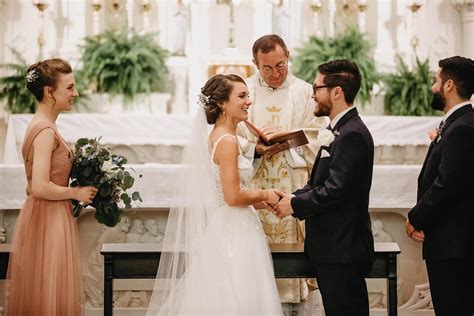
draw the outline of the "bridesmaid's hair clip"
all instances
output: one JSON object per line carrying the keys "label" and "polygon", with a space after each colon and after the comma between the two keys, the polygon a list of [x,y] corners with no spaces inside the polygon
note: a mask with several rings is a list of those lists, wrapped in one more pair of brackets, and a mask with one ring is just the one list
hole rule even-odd
{"label": "bridesmaid's hair clip", "polygon": [[29,71],[26,76],[26,79],[28,83],[32,83],[38,79],[39,77],[39,75],[35,68]]}

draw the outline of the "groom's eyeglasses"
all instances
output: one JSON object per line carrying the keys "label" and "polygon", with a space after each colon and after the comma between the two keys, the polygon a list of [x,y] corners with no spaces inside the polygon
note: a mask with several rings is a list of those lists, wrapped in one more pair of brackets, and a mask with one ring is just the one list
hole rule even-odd
{"label": "groom's eyeglasses", "polygon": [[313,92],[316,93],[318,89],[326,88],[335,87],[332,85],[319,85],[319,86],[315,84],[313,86]]}

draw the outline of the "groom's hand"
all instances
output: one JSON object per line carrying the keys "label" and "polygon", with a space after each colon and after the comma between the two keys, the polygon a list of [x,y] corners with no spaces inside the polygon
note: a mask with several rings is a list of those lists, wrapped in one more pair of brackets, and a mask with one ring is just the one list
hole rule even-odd
{"label": "groom's hand", "polygon": [[293,214],[294,212],[291,205],[291,201],[292,195],[284,192],[278,192],[281,197],[281,198],[279,202],[276,206],[276,215],[282,218]]}
{"label": "groom's hand", "polygon": [[413,240],[419,242],[423,242],[425,237],[423,231],[416,230],[411,224],[408,220],[407,220],[405,224],[406,232],[409,237]]}

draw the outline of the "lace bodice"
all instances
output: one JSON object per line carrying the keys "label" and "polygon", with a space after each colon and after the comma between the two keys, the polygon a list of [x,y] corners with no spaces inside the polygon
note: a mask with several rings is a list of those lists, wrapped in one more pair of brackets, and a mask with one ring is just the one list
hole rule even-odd
{"label": "lace bodice", "polygon": [[[254,170],[251,162],[247,159],[239,152],[238,161],[238,166],[240,181],[240,186],[245,189],[249,189]],[[219,166],[214,161],[214,157],[216,149],[220,141],[226,137],[237,137],[230,134],[225,134],[220,137],[215,143],[211,151],[210,167],[212,175],[216,182],[216,186],[219,197],[219,201],[223,204],[225,204],[223,196],[222,184],[220,174]]]}

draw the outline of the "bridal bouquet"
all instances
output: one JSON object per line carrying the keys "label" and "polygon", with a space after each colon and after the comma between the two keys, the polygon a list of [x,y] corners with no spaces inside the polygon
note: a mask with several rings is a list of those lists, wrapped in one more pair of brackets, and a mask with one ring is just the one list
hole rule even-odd
{"label": "bridal bouquet", "polygon": [[[90,205],[96,209],[95,216],[98,222],[110,227],[114,227],[120,220],[123,211],[123,207],[130,208],[132,201],[142,201],[139,192],[135,191],[130,195],[126,192],[134,185],[134,178],[123,166],[128,161],[125,157],[113,154],[109,149],[100,143],[100,139],[93,139],[81,138],[75,143],[74,158],[71,173],[71,187],[92,185],[98,188],[98,192]],[[78,201],[73,200],[73,214],[77,217],[86,206]]]}

